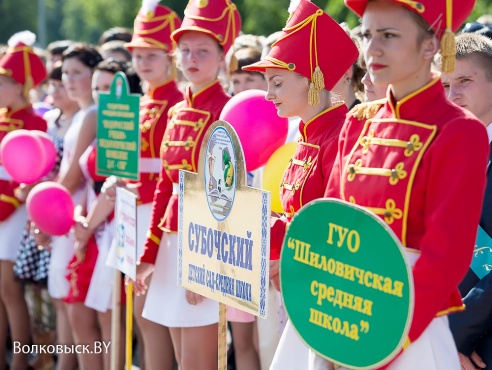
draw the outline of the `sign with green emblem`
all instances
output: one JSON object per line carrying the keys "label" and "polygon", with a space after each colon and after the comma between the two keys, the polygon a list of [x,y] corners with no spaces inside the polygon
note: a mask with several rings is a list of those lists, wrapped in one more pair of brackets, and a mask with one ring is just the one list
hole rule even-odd
{"label": "sign with green emblem", "polygon": [[379,367],[390,361],[399,352],[407,336],[413,309],[413,284],[410,268],[406,261],[404,249],[395,234],[379,217],[361,207],[340,200],[324,199],[311,202],[294,217],[284,240],[280,266],[281,289],[287,313],[299,335],[305,343],[321,356],[345,367],[356,369],[370,369]]}
{"label": "sign with green emblem", "polygon": [[140,135],[139,124],[139,111],[140,99],[139,95],[128,93],[128,83],[126,77],[123,72],[118,72],[115,76],[111,88],[110,93],[100,93],[99,98],[97,134],[98,150],[96,167],[96,171],[98,175],[108,176],[112,175],[135,180],[139,180]]}
{"label": "sign with green emblem", "polygon": [[270,238],[270,193],[247,186],[244,156],[241,144],[235,130],[229,123],[220,120],[213,123],[205,133],[199,156],[199,164],[196,173],[180,170],[179,190],[178,257],[178,283],[185,288],[224,304],[261,317],[266,317],[269,268],[268,263]]}

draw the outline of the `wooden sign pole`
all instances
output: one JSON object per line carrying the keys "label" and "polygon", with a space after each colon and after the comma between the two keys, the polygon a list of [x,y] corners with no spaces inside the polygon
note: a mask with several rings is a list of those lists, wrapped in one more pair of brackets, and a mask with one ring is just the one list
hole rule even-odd
{"label": "wooden sign pole", "polygon": [[126,303],[126,369],[132,369],[132,359],[133,355],[132,350],[132,343],[133,335],[132,337],[133,325],[133,283],[130,281],[127,286],[126,295],[127,298]]}
{"label": "wooden sign pole", "polygon": [[227,309],[227,305],[223,304],[224,303],[219,303],[219,312],[218,335],[218,370],[227,370],[227,319],[226,315]]}
{"label": "wooden sign pole", "polygon": [[113,292],[113,301],[111,323],[111,370],[118,370],[118,354],[120,346],[120,329],[121,301],[121,292],[119,288],[121,283],[121,273],[119,270],[115,270],[114,275]]}

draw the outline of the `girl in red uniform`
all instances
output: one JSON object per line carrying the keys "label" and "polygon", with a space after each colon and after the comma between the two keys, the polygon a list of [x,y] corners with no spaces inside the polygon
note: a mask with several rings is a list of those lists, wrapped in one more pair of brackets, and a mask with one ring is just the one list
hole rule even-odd
{"label": "girl in red uniform", "polygon": [[[301,120],[299,125],[300,137],[294,156],[284,174],[280,187],[282,204],[286,213],[284,217],[272,217],[270,256],[270,275],[278,290],[278,261],[287,224],[297,211],[305,204],[312,200],[322,197],[336,156],[338,136],[348,110],[344,102],[332,103],[331,90],[358,57],[357,47],[343,29],[325,13],[311,2],[303,0],[293,12],[282,33],[264,60],[243,68],[247,70],[265,72],[268,83],[268,90],[266,98],[275,104],[279,116],[286,117],[300,116]],[[289,322],[281,338],[271,369],[308,369],[308,348],[300,341]],[[336,41],[328,48],[321,46],[327,34]]]}
{"label": "girl in red uniform", "polygon": [[169,122],[161,145],[161,156],[162,164],[160,180],[155,193],[150,228],[145,245],[145,251],[137,268],[136,294],[143,293],[147,287],[145,280],[153,270],[142,317],[170,328],[174,349],[180,368],[184,370],[210,369],[217,366],[217,340],[209,340],[217,337],[218,307],[217,303],[177,286],[177,229],[178,205],[177,188],[179,169],[196,171],[198,156],[204,133],[213,122],[217,120],[223,107],[230,98],[224,91],[217,77],[225,62],[224,57],[231,46],[241,27],[240,18],[235,5],[229,0],[217,0],[213,1],[190,1],[185,12],[185,17],[181,28],[172,34],[172,38],[179,45],[176,55],[178,64],[189,83],[185,93],[185,100],[171,109]]}
{"label": "girl in red uniform", "polygon": [[[159,152],[161,142],[166,128],[169,109],[183,99],[183,94],[178,90],[171,55],[174,46],[169,35],[181,26],[181,21],[175,12],[168,8],[158,4],[155,9],[141,10],[136,19],[133,40],[125,46],[130,50],[134,67],[141,80],[147,84],[148,91],[141,101],[140,122],[141,137],[140,182],[128,182],[127,187],[135,190],[139,198],[137,209],[138,228],[137,233],[137,240],[138,256],[142,254],[152,210],[152,203],[161,167]],[[143,318],[142,313],[145,300],[145,296],[135,296],[135,318],[142,337],[142,345],[141,354],[146,367],[150,369],[156,369],[171,370],[174,365],[174,358],[172,342],[168,328]],[[163,28],[158,28],[153,32],[162,21],[167,25]]]}
{"label": "girl in red uniform", "polygon": [[[20,185],[12,180],[0,163],[0,334],[0,366],[5,365],[6,353],[6,342],[9,325],[12,341],[18,341],[22,345],[28,345],[30,339],[28,310],[24,297],[22,284],[14,280],[13,268],[17,255],[23,230],[26,226],[27,217],[25,207],[13,192]],[[35,54],[30,46],[35,42],[35,35],[26,31],[13,36],[9,41],[9,48],[6,54],[0,60],[0,141],[10,132],[17,129],[36,130],[47,131],[47,125],[44,119],[34,113],[29,98],[29,91],[34,87],[40,84],[46,77],[46,72],[43,61]],[[21,352],[14,354],[11,367],[16,369],[27,368],[27,355]]]}
{"label": "girl in red uniform", "polygon": [[474,0],[422,0],[418,1],[402,0],[346,0],[346,4],[362,18],[363,51],[371,79],[375,85],[391,84],[385,100],[357,106],[349,115],[340,135],[339,152],[326,192],[326,196],[339,198],[362,206],[378,215],[391,227],[406,249],[409,264],[412,265],[415,295],[413,315],[408,338],[401,353],[388,368],[395,369],[460,369],[458,354],[448,326],[447,313],[464,309],[457,287],[469,267],[481,210],[488,153],[486,128],[471,114],[447,101],[439,76],[431,73],[432,59],[439,49],[439,40],[442,40],[443,70],[450,71],[454,68],[453,34],[472,11]]}

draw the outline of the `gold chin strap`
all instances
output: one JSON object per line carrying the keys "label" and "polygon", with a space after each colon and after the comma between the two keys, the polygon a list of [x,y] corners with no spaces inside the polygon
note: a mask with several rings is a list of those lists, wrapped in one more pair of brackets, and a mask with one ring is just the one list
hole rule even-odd
{"label": "gold chin strap", "polygon": [[23,97],[28,98],[30,90],[33,88],[34,84],[31,70],[31,66],[29,56],[29,52],[30,51],[26,50],[21,51],[23,52],[24,68],[25,80],[23,88]]}
{"label": "gold chin strap", "polygon": [[174,55],[171,55],[171,66],[170,75],[170,79],[175,80],[177,80],[178,76],[178,71],[176,65],[176,59]]}

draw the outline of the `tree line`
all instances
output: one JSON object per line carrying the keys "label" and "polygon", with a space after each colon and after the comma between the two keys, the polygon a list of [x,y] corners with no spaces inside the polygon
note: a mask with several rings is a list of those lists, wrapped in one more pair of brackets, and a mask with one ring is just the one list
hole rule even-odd
{"label": "tree line", "polygon": [[[0,13],[2,17],[0,24],[0,43],[6,43],[9,37],[16,32],[28,29],[38,34],[43,24],[45,31],[45,44],[56,40],[67,39],[96,43],[103,30],[116,26],[122,26],[132,28],[134,19],[141,5],[141,0],[0,0]],[[243,32],[261,35],[268,35],[281,29],[285,24],[288,15],[287,10],[290,0],[234,0],[243,18]],[[358,18],[344,6],[343,0],[313,0],[317,5],[323,8],[335,19],[339,22],[346,22],[352,27],[358,24]],[[488,0],[477,0],[474,11],[469,20],[474,20],[482,14],[492,14],[492,3]],[[171,7],[182,17],[187,0],[161,0],[161,4]],[[47,45],[38,45],[42,47]]]}

